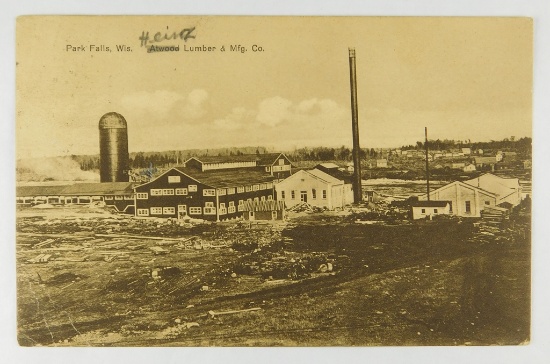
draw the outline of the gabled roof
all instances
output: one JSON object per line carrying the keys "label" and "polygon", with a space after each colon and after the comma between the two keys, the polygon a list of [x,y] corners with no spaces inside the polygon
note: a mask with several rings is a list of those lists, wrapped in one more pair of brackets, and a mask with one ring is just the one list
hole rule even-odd
{"label": "gabled roof", "polygon": [[256,162],[257,166],[266,166],[274,164],[280,157],[282,155],[284,158],[289,159],[282,153],[267,153],[263,154],[247,154],[228,156],[205,156],[199,157],[195,156],[190,158],[185,161],[186,164],[190,159],[194,159],[201,163],[207,164],[218,163],[248,162]]}
{"label": "gabled roof", "polygon": [[501,203],[497,206],[502,208],[511,209],[513,206],[514,208],[514,205],[506,201]]}
{"label": "gabled roof", "polygon": [[[343,171],[340,170],[340,168],[327,168],[324,170],[318,167],[322,165],[322,164],[315,166],[315,169],[322,170],[322,171],[339,180],[349,184],[353,183],[353,174]],[[334,164],[332,163],[325,163],[328,164]],[[336,164],[333,165],[336,166]]]}
{"label": "gabled roof", "polygon": [[412,203],[411,204],[412,207],[446,207],[449,203],[449,201],[437,201],[431,200],[429,201],[416,201]]}
{"label": "gabled roof", "polygon": [[243,208],[246,211],[270,211],[283,210],[285,205],[283,200],[266,200],[264,201],[245,201]]}
{"label": "gabled roof", "polygon": [[[505,187],[515,189],[519,187],[519,178],[504,178],[490,173],[486,173],[474,178],[464,182],[476,186],[479,184],[488,184],[486,183],[498,184]],[[483,187],[486,189],[488,187]]]}
{"label": "gabled roof", "polygon": [[68,186],[64,185],[50,186],[46,185],[40,185],[36,186],[16,186],[16,197],[41,196],[54,196],[61,195],[62,190]]}
{"label": "gabled roof", "polygon": [[194,159],[200,162],[205,164],[218,163],[244,162],[253,162],[257,160],[256,155],[250,154],[246,155],[222,156],[210,156],[196,157],[192,157],[185,161],[186,164],[190,159]]}
{"label": "gabled roof", "polygon": [[322,163],[318,164],[315,168],[321,167],[327,169],[337,169],[340,167],[334,163],[326,162],[328,163]]}
{"label": "gabled roof", "polygon": [[297,171],[289,177],[282,181],[276,185],[280,185],[285,183],[291,180],[302,179],[306,177],[312,178],[323,183],[332,184],[342,184],[345,182],[338,179],[318,169],[306,170],[302,169]]}
{"label": "gabled roof", "polygon": [[336,184],[342,183],[343,181],[336,178],[318,169],[311,169],[313,170],[303,171],[327,183]]}
{"label": "gabled roof", "polygon": [[269,166],[275,164],[278,159],[282,156],[290,161],[283,153],[268,153],[266,154],[259,154],[255,156],[257,156],[258,166]]}
{"label": "gabled roof", "polygon": [[184,167],[174,167],[174,169],[201,183],[214,188],[234,187],[260,183],[272,182],[275,178],[262,171],[251,169],[241,170],[243,169],[211,170],[202,172],[198,172],[197,170]]}
{"label": "gabled roof", "polygon": [[62,192],[63,195],[76,195],[80,194],[93,195],[100,195],[123,194],[132,194],[134,185],[137,183],[129,182],[105,182],[103,183],[78,183],[71,185],[67,186]]}
{"label": "gabled roof", "polygon": [[16,195],[21,197],[26,196],[58,196],[89,195],[117,195],[132,194],[135,183],[131,182],[105,182],[103,183],[76,183],[71,185],[53,186],[18,186],[16,190]]}
{"label": "gabled roof", "polygon": [[[430,192],[430,197],[434,192],[439,192],[454,186],[458,185],[462,187],[470,189],[475,190],[486,195],[488,195],[491,197],[496,197],[497,195],[498,194],[483,189],[460,181],[456,181],[451,183],[431,191]],[[426,194],[423,194],[422,197],[426,197]]]}

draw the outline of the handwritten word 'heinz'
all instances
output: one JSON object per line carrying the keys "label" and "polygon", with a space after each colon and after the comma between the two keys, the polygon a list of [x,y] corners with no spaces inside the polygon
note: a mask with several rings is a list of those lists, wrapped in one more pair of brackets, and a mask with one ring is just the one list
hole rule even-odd
{"label": "handwritten word 'heinz'", "polygon": [[139,38],[141,42],[141,46],[144,47],[149,43],[157,43],[161,42],[165,40],[180,39],[186,41],[189,39],[194,39],[195,35],[193,34],[195,27],[190,28],[186,28],[178,32],[169,33],[167,32],[164,33],[160,32],[155,33],[151,39],[148,32],[143,31],[141,36]]}

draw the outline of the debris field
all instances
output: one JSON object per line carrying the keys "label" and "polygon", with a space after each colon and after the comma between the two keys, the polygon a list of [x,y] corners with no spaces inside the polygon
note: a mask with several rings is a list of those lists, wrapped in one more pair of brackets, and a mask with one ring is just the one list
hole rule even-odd
{"label": "debris field", "polygon": [[20,210],[17,219],[18,337],[20,344],[26,346],[139,346],[326,345],[489,344],[525,342],[529,336],[529,307],[528,303],[530,238],[527,219],[508,219],[499,225],[482,221],[474,223],[457,219],[404,223],[393,213],[390,223],[371,225],[356,222],[370,218],[383,219],[384,214],[368,214],[363,211],[341,214],[315,210],[283,222],[242,222],[192,224],[171,220],[134,218],[101,211],[42,209],[40,213]]}

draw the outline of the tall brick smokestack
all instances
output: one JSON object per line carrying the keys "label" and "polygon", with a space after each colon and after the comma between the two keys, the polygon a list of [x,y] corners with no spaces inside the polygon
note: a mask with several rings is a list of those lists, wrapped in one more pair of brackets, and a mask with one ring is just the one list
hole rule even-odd
{"label": "tall brick smokestack", "polygon": [[353,144],[353,152],[354,174],[353,183],[354,203],[358,203],[362,202],[362,192],[361,175],[360,154],[359,133],[358,118],[357,88],[356,73],[356,67],[355,48],[349,48],[350,83],[351,97],[352,124]]}

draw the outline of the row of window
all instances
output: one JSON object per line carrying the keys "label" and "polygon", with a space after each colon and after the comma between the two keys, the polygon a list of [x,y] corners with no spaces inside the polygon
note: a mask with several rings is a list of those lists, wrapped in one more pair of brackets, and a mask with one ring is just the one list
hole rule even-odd
{"label": "row of window", "polygon": [[[175,215],[175,207],[152,207],[149,209],[145,208],[141,208],[137,209],[137,216],[163,215]],[[189,215],[198,215],[202,214],[203,208],[199,207],[189,207]],[[213,215],[216,213],[216,209],[213,207],[204,207],[204,214],[209,215]]]}
{"label": "row of window", "polygon": [[[188,192],[196,192],[196,185],[189,185],[188,188],[164,189],[151,189],[150,192],[151,196],[163,196],[184,195],[188,195]],[[218,189],[218,195],[226,195],[226,193],[230,195],[235,193],[235,189],[238,193],[262,190],[268,189],[267,184],[262,184],[260,185],[256,185],[243,187],[231,188],[226,188]],[[209,196],[211,197],[216,196],[216,189],[203,189],[203,196]],[[140,192],[136,194],[136,198],[141,200],[148,199],[149,195],[147,192]],[[122,199],[121,195],[119,199]]]}
{"label": "row of window", "polygon": [[135,198],[131,195],[125,196],[115,195],[117,196],[104,196],[104,199],[107,200],[132,200]]}
{"label": "row of window", "polygon": [[[164,215],[174,215],[176,211],[174,207],[151,207],[150,209],[144,208],[137,208],[137,216]],[[237,208],[235,205],[235,201],[229,201],[226,208],[226,203],[220,203],[219,208],[219,214],[224,215],[228,213],[234,213],[237,211],[241,212],[244,211],[244,200],[239,200]],[[214,206],[214,202],[205,202],[204,208],[200,207],[189,207],[189,214],[192,215],[204,214],[208,215],[212,215],[216,214],[216,209]],[[257,201],[265,201],[266,197],[262,196],[261,198],[247,199],[248,202]],[[185,205],[178,205],[178,212],[185,211],[186,207]],[[268,200],[272,200],[272,196],[267,196],[267,201]]]}
{"label": "row of window", "polygon": [[162,215],[174,215],[175,213],[175,208],[173,207],[152,207],[149,209],[137,209],[137,216]]}
{"label": "row of window", "polygon": [[[312,189],[311,192],[312,199],[317,199],[317,191],[316,189]],[[292,200],[296,199],[296,192],[295,190],[291,190],[290,193],[290,197]],[[322,199],[326,199],[327,197],[327,190],[322,190]],[[281,191],[281,198],[283,201],[286,197],[286,191]],[[300,191],[301,195],[307,194],[307,191]]]}

